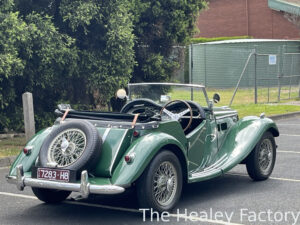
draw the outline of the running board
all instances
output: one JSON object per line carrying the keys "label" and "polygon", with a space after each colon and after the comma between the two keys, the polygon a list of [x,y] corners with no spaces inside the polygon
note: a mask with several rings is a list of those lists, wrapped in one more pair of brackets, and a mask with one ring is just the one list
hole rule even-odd
{"label": "running board", "polygon": [[189,175],[188,181],[189,183],[207,180],[221,175],[223,174],[223,170],[221,169],[224,164],[226,164],[227,161],[229,157],[226,155],[225,155],[211,165],[207,167],[200,171],[198,171],[190,172]]}

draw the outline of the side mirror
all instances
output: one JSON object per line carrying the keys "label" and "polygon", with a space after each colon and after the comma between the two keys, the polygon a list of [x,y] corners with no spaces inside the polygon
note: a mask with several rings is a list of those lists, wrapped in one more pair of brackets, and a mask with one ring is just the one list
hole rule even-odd
{"label": "side mirror", "polygon": [[126,91],[123,89],[119,89],[116,94],[119,99],[125,99],[126,97]]}
{"label": "side mirror", "polygon": [[216,92],[213,96],[213,101],[214,103],[218,103],[220,100],[220,95],[217,93]]}

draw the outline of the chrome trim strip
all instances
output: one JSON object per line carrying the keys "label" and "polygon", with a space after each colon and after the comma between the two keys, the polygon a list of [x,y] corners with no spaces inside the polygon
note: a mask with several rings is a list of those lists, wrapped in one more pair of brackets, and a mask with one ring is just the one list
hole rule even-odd
{"label": "chrome trim strip", "polygon": [[147,85],[169,85],[176,86],[189,87],[202,88],[206,87],[204,85],[194,84],[190,84],[174,83],[160,83],[154,82],[151,82],[147,83],[129,83],[128,86],[132,86]]}
{"label": "chrome trim strip", "polygon": [[222,119],[230,117],[236,116],[239,114],[237,113],[233,113],[235,114],[230,114],[222,116],[216,116],[216,120]]}
{"label": "chrome trim strip", "polygon": [[17,176],[7,176],[6,178],[8,183],[12,184],[16,184],[19,190],[23,190],[25,186],[28,186],[40,188],[44,188],[69,191],[80,192],[83,198],[87,198],[91,194],[118,194],[124,192],[125,190],[124,188],[119,186],[113,185],[93,185],[88,182],[88,176],[87,171],[82,171],[81,178],[81,183],[69,183],[52,181],[35,179],[36,178],[25,177],[24,174],[22,165],[17,165]]}
{"label": "chrome trim strip", "polygon": [[[90,120],[89,118],[88,122],[89,121],[97,127],[110,128],[127,129],[131,129],[132,127],[132,122],[120,122],[110,121]],[[158,128],[159,126],[159,122],[157,121],[151,121],[153,122],[141,123],[136,123],[136,124],[135,128],[138,129],[142,129],[142,130]],[[69,118],[65,120],[67,121],[71,121],[72,120],[76,121],[79,119]]]}
{"label": "chrome trim strip", "polygon": [[198,166],[199,168],[199,165],[191,161],[188,161],[188,164],[192,164]]}
{"label": "chrome trim strip", "polygon": [[231,114],[235,114],[238,112],[234,110],[230,111],[214,111],[214,115],[223,115],[221,114],[228,115],[230,113]]}
{"label": "chrome trim strip", "polygon": [[219,166],[223,164],[229,157],[228,158],[228,154],[226,154],[221,157],[221,158],[211,165],[209,167],[215,168],[219,168]]}
{"label": "chrome trim strip", "polygon": [[127,129],[124,133],[121,139],[116,152],[114,157],[112,161],[111,160],[111,165],[109,169],[109,172],[112,173],[112,168],[116,160],[116,158],[120,150],[122,144],[126,135],[127,135],[129,130]]}
{"label": "chrome trim strip", "polygon": [[104,143],[107,137],[107,136],[109,133],[111,129],[112,128],[107,128],[104,133],[102,139],[103,143]]}

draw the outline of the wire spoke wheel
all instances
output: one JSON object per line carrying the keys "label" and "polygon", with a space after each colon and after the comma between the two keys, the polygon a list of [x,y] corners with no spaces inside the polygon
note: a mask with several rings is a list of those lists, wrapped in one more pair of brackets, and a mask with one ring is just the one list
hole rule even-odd
{"label": "wire spoke wheel", "polygon": [[155,156],[145,170],[142,175],[137,182],[137,195],[139,203],[140,208],[151,208],[158,212],[163,212],[171,210],[175,206],[179,199],[181,194],[182,189],[183,181],[182,169],[181,164],[177,156],[172,152],[166,149],[163,149]]}
{"label": "wire spoke wheel", "polygon": [[173,200],[176,193],[178,182],[177,173],[175,168],[173,164],[167,161],[161,163],[157,169],[154,174],[153,183],[153,192],[155,200],[160,204],[160,205],[165,206],[169,205]]}
{"label": "wire spoke wheel", "polygon": [[270,140],[271,139],[264,139],[261,143],[259,148],[258,159],[258,163],[261,170],[263,174],[268,174],[272,164],[273,154],[273,149],[272,144]]}
{"label": "wire spoke wheel", "polygon": [[82,130],[74,128],[70,128],[72,129],[67,129],[58,134],[53,140],[50,144],[48,152],[48,162],[57,164],[57,167],[65,167],[71,165],[77,161],[80,158],[84,151],[86,147],[87,141],[85,133]]}
{"label": "wire spoke wheel", "polygon": [[273,134],[269,132],[266,132],[261,138],[252,151],[248,156],[246,160],[246,165],[247,171],[249,175],[253,180],[258,181],[266,180],[271,174],[273,170],[275,164],[276,158],[276,146]]}

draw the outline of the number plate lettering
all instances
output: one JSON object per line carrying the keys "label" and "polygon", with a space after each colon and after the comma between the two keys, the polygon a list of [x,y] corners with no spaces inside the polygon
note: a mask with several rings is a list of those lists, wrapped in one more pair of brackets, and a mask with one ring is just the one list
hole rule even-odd
{"label": "number plate lettering", "polygon": [[69,182],[70,178],[70,171],[68,170],[51,169],[49,168],[38,168],[37,171],[37,178],[40,179],[48,180],[57,181]]}

